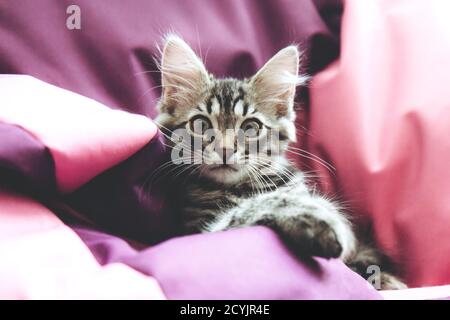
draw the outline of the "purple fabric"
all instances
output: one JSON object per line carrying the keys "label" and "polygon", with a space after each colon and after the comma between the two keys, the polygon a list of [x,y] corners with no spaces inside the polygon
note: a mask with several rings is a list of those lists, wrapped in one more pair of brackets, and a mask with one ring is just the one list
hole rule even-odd
{"label": "purple fabric", "polygon": [[83,228],[74,229],[90,248],[100,263],[123,262],[146,274],[154,276],[159,282],[168,298],[173,299],[375,299],[382,299],[377,291],[370,287],[368,283],[349,269],[339,260],[327,260],[318,258],[308,261],[300,261],[290,254],[273,231],[263,227],[253,227],[225,232],[196,235],[173,239],[139,252],[122,239]]}
{"label": "purple fabric", "polygon": [[[131,1],[113,0],[78,0],[74,2],[69,0],[2,0],[0,4],[0,73],[23,73],[95,99],[109,106],[153,116],[155,103],[160,94],[160,76],[153,59],[158,53],[156,46],[165,32],[174,31],[182,35],[204,59],[209,70],[218,76],[249,76],[279,49],[293,42],[299,43],[312,54],[304,61],[309,73],[314,73],[336,58],[339,52],[338,39],[342,6],[339,0],[264,0],[231,1],[213,0],[135,0]],[[66,7],[75,3],[81,8],[81,30],[70,30],[66,28]]]}
{"label": "purple fabric", "polygon": [[42,191],[53,192],[56,190],[55,184],[54,165],[53,160],[47,148],[30,134],[20,127],[6,123],[0,122],[0,186],[6,186],[26,190],[37,188]]}
{"label": "purple fabric", "polygon": [[114,233],[146,243],[154,244],[176,234],[176,225],[173,215],[169,210],[165,210],[167,201],[171,201],[165,197],[168,186],[161,179],[158,185],[150,189],[146,183],[152,172],[167,160],[164,146],[161,141],[162,135],[158,134],[155,138],[137,153],[122,163],[100,175],[73,193],[65,197],[66,201],[79,212],[87,216],[102,228]]}

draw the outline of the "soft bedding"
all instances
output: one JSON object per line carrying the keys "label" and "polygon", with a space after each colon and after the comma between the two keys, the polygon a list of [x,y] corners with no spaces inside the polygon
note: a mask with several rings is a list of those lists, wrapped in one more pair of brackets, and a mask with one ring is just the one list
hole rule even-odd
{"label": "soft bedding", "polygon": [[0,193],[0,299],[164,299],[165,296],[156,280],[152,277],[145,275],[122,263],[113,263],[103,267],[98,263],[88,248],[73,231],[44,206],[31,198],[1,188]]}
{"label": "soft bedding", "polygon": [[347,1],[342,29],[342,49],[340,59],[321,74],[315,77],[311,85],[310,150],[331,161],[336,168],[337,177],[331,177],[320,168],[322,183],[329,191],[351,201],[352,208],[362,223],[371,222],[377,242],[396,261],[410,286],[446,285],[450,283],[450,176],[448,168],[450,161],[450,108],[448,61],[450,51],[450,30],[446,13],[450,10],[450,3],[441,1]]}
{"label": "soft bedding", "polygon": [[[208,68],[218,75],[249,76],[269,56],[289,42],[301,42],[307,50],[306,70],[314,75],[338,56],[341,9],[340,1],[268,1],[262,6],[258,0],[227,4],[212,0],[209,6],[182,5],[177,1],[132,1],[123,11],[123,2],[78,1],[85,21],[81,30],[70,31],[64,28],[66,1],[41,1],[37,11],[35,1],[20,0],[13,6],[10,1],[0,2],[0,74],[0,92],[0,298],[15,298],[272,299],[358,299],[407,298],[434,299],[450,297],[449,239],[450,213],[446,195],[450,190],[446,164],[450,161],[446,137],[450,126],[446,72],[440,72],[450,51],[448,30],[437,13],[446,11],[443,2],[397,1],[346,1],[342,25],[341,58],[313,78],[303,117],[299,117],[299,128],[308,127],[306,134],[300,134],[300,143],[336,167],[334,175],[316,166],[322,189],[332,195],[339,195],[352,210],[358,223],[372,223],[377,242],[397,260],[412,286],[442,285],[434,288],[379,293],[338,260],[301,260],[294,258],[272,231],[262,226],[219,233],[177,237],[173,217],[164,211],[162,192],[167,192],[163,183],[149,193],[143,190],[144,179],[165,160],[166,152],[162,137],[150,119],[158,95],[159,75],[152,61],[156,41],[166,27],[177,30],[203,52]],[[148,19],[170,11],[167,20]],[[417,41],[416,34],[428,41],[425,48]],[[415,23],[417,15],[421,17],[420,29]],[[315,166],[299,159],[300,165]]]}
{"label": "soft bedding", "polygon": [[[87,298],[101,297],[103,290],[110,290],[108,297],[150,298],[161,297],[160,286],[167,298],[206,298],[309,299],[316,298],[375,299],[380,297],[375,290],[338,260],[297,261],[273,232],[265,228],[249,228],[235,231],[176,238],[151,247],[147,244],[164,240],[162,233],[169,223],[154,206],[148,211],[129,209],[141,204],[158,203],[157,194],[147,196],[148,202],[141,200],[143,190],[138,190],[138,197],[128,199],[130,207],[122,207],[121,216],[110,215],[108,218],[116,223],[116,231],[141,242],[128,242],[104,231],[108,226],[101,211],[91,210],[75,213],[64,206],[73,202],[75,207],[78,201],[103,203],[121,195],[96,192],[86,199],[82,189],[105,178],[113,186],[102,192],[114,192],[115,187],[121,190],[122,177],[130,178],[146,171],[133,172],[134,166],[126,166],[140,156],[149,159],[157,157],[165,149],[149,118],[120,112],[123,117],[120,125],[108,130],[113,122],[90,123],[76,120],[102,113],[103,120],[116,116],[118,112],[96,103],[96,108],[88,108],[94,101],[27,76],[11,75],[0,77],[0,94],[8,103],[8,108],[0,109],[0,121],[22,133],[22,139],[35,140],[36,145],[43,144],[41,157],[50,161],[54,170],[48,175],[55,178],[58,187],[76,172],[82,172],[93,181],[80,189],[81,196],[60,197],[61,190],[56,189],[40,192],[39,184],[29,185],[31,189],[26,191],[52,208],[56,208],[54,213],[29,198],[5,194],[0,221],[6,230],[1,241],[4,249],[2,256],[3,276],[12,278],[12,291],[5,287],[4,296],[40,298],[81,298],[83,290],[94,290]],[[40,137],[53,136],[45,123],[35,122],[29,133],[24,118],[30,113],[17,111],[27,105],[41,111],[40,116],[62,121],[60,132],[82,126],[93,138],[88,141],[82,136],[63,135],[42,141]],[[47,292],[39,286],[45,278],[36,279],[38,287],[34,293],[34,277],[28,269],[16,268],[23,264],[30,268],[37,268],[35,275],[42,269],[56,270],[53,291]],[[96,177],[92,168],[98,168],[111,153],[118,159],[129,157],[126,161]],[[18,89],[30,92],[39,88],[44,92],[54,91],[53,95],[36,95],[32,101],[16,97]],[[25,151],[20,153],[9,152],[5,157],[10,163],[26,161],[29,154]],[[73,101],[78,101],[81,110],[87,110],[83,117],[67,118]],[[148,292],[139,291],[146,285],[141,284],[135,293],[131,289],[137,276],[149,281]],[[118,145],[117,135],[125,136],[125,130],[134,126],[134,135],[128,135],[122,144]],[[47,157],[58,147],[64,146],[65,157]],[[69,216],[70,230],[53,213]],[[33,169],[26,166],[21,172],[15,168],[9,171],[24,176]],[[146,161],[146,170],[156,169],[158,162]],[[119,290],[130,277],[130,292]],[[19,138],[8,149],[20,147],[23,141]],[[91,281],[92,272],[99,272],[98,282]],[[137,154],[132,155],[136,146],[140,146],[149,141]],[[112,279],[114,272],[123,272],[124,276]],[[81,215],[88,217],[90,222],[76,220]],[[101,268],[94,260],[92,253],[105,268]],[[91,265],[92,269],[81,268],[77,265]],[[13,117],[11,110],[15,110],[21,116]],[[91,171],[90,177],[84,171],[88,166]],[[104,281],[110,281],[109,287],[103,287]],[[17,175],[10,175],[10,179],[17,180]],[[72,274],[74,267],[80,274]],[[79,286],[71,290],[74,282]],[[60,108],[58,113],[53,112],[54,108]],[[145,229],[149,235],[140,234]],[[89,159],[88,163],[79,159]]]}

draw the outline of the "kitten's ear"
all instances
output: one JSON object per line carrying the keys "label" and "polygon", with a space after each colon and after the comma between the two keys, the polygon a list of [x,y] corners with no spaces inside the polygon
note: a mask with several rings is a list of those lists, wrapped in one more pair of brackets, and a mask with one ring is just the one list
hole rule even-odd
{"label": "kitten's ear", "polygon": [[163,94],[162,98],[164,103],[172,108],[181,107],[192,107],[196,102],[204,88],[209,82],[209,76],[204,65],[187,43],[179,37],[175,35],[170,35],[165,38],[164,47],[162,53],[161,63],[160,67],[162,75],[162,80]]}
{"label": "kitten's ear", "polygon": [[299,77],[298,73],[300,57],[297,46],[292,45],[281,50],[275,55],[252,77],[251,82],[255,95],[256,103],[258,108],[265,112],[275,116],[278,118],[283,117],[294,117],[293,105],[296,86],[305,83],[306,77]]}

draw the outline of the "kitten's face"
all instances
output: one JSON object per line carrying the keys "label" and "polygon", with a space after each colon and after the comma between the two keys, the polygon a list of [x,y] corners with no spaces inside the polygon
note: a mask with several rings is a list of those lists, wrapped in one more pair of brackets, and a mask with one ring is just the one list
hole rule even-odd
{"label": "kitten's face", "polygon": [[193,164],[201,175],[221,183],[230,184],[237,183],[246,177],[253,176],[262,168],[275,168],[283,155],[288,143],[295,140],[295,134],[293,102],[296,85],[301,81],[297,74],[299,58],[297,48],[293,46],[285,48],[276,55],[252,78],[243,80],[229,79],[217,79],[207,73],[202,63],[185,42],[178,37],[170,36],[166,40],[161,63],[163,94],[159,103],[159,115],[156,121],[166,133],[176,140],[172,155],[174,162]]}

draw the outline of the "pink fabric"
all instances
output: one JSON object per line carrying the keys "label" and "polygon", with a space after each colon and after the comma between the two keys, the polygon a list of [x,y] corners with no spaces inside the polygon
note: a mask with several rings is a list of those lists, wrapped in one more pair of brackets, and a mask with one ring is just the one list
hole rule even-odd
{"label": "pink fabric", "polygon": [[331,161],[337,169],[337,177],[332,177],[322,168],[318,168],[323,176],[330,176],[322,186],[332,193],[341,192],[353,210],[372,220],[379,244],[399,262],[410,286],[450,284],[450,179],[448,166],[450,162],[450,74],[448,68],[450,53],[450,26],[448,22],[449,1],[396,0],[370,1],[350,0],[346,2],[342,34],[342,50],[340,60],[325,71],[315,77],[311,86],[311,135],[310,147],[314,152]]}
{"label": "pink fabric", "polygon": [[151,277],[146,276],[123,264],[116,263],[103,267],[99,265],[89,250],[71,229],[67,227],[50,211],[35,201],[19,195],[0,190],[0,255],[1,259],[0,268],[0,299],[163,299],[164,296],[157,282]]}
{"label": "pink fabric", "polygon": [[444,286],[435,286],[423,288],[413,288],[401,290],[386,290],[380,292],[384,299],[391,300],[419,300],[442,299],[450,299],[450,285],[446,285]]}
{"label": "pink fabric", "polygon": [[50,150],[55,162],[57,182],[61,192],[68,192],[72,191],[88,181],[98,174],[129,157],[151,140],[157,130],[155,124],[146,117],[117,110],[112,110],[96,101],[46,83],[29,76],[15,75],[0,75],[0,95],[1,99],[0,114],[0,121],[18,125],[26,129],[46,145]]}

